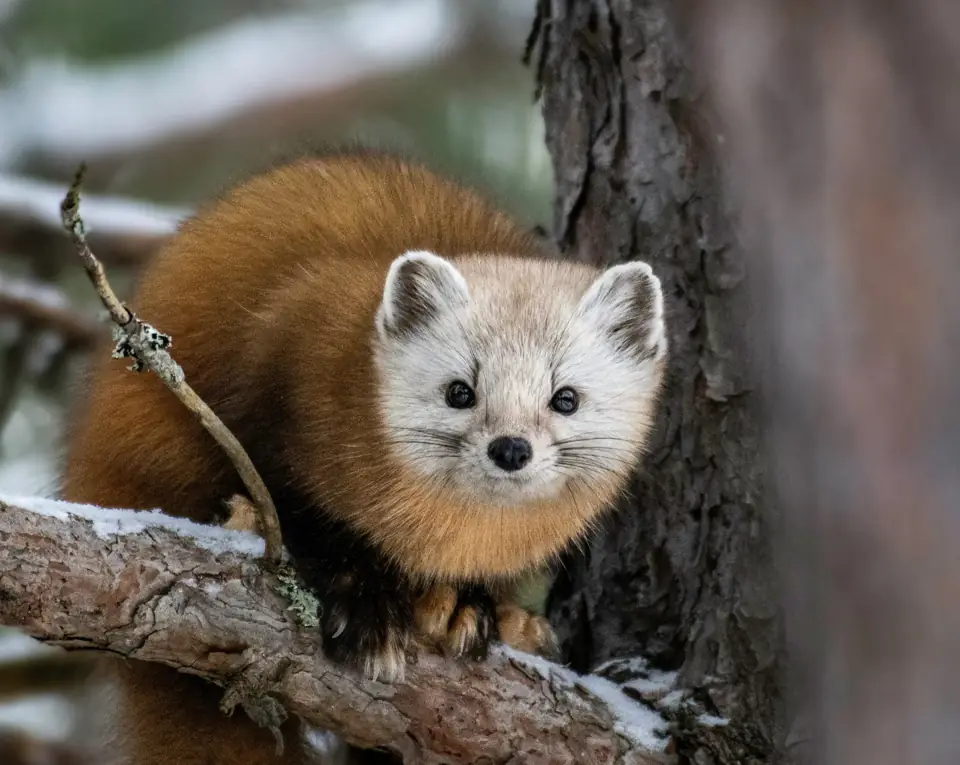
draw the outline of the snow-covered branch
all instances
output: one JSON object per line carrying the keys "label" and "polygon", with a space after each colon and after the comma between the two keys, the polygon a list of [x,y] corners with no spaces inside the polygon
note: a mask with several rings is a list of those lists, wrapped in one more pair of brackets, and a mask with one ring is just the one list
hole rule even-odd
{"label": "snow-covered branch", "polygon": [[22,320],[30,326],[55,332],[67,345],[77,348],[86,348],[94,343],[99,334],[96,322],[72,308],[67,298],[56,288],[48,285],[13,279],[0,274],[0,317],[11,316]]}
{"label": "snow-covered branch", "polygon": [[[55,184],[24,177],[0,175],[0,252],[35,257],[58,258],[75,258],[74,250],[62,227],[60,207],[65,184]],[[191,213],[188,209],[168,207],[116,197],[84,195],[84,217],[91,245],[106,263],[140,263],[152,253],[160,243],[175,231],[179,221]]]}
{"label": "snow-covered branch", "polygon": [[616,684],[597,676],[582,677],[556,665],[515,652],[498,651],[485,663],[459,663],[419,649],[419,658],[408,667],[405,683],[390,685],[367,681],[321,657],[319,632],[296,625],[274,579],[262,572],[254,557],[262,553],[263,541],[252,534],[199,525],[153,512],[115,511],[38,499],[6,498],[0,502],[0,624],[19,626],[44,641],[72,648],[104,649],[133,658],[167,664],[227,687],[226,700],[257,706],[268,695],[312,726],[336,732],[355,745],[389,747],[415,763],[507,761],[644,764],[669,762],[665,720],[649,707],[628,698]]}

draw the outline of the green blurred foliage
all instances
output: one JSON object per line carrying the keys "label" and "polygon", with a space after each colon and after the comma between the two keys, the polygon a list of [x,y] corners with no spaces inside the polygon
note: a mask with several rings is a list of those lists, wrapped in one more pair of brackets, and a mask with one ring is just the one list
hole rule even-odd
{"label": "green blurred foliage", "polygon": [[258,13],[275,13],[300,4],[268,0],[26,0],[17,6],[15,12],[5,25],[4,36],[7,41],[16,41],[11,47],[19,56],[52,55],[88,62],[113,62],[154,52],[181,42],[184,38],[211,30],[224,23]]}
{"label": "green blurred foliage", "polygon": [[[296,133],[256,139],[229,131],[162,152],[162,156],[132,156],[111,167],[90,166],[88,190],[183,205],[195,205],[251,173],[330,144],[362,142],[406,152],[482,190],[530,224],[550,222],[552,179],[543,140],[539,106],[534,103],[532,73],[520,63],[521,49],[505,55],[502,46],[469,45],[463,60],[448,60],[389,76],[361,89],[362,95],[338,99],[333,108],[318,104]],[[0,0],[0,89],[37,60],[61,60],[74,67],[116,67],[165,52],[228,23],[247,18],[298,10],[314,11],[346,5],[355,0]],[[75,389],[76,374],[71,372],[53,392],[31,384],[20,387],[19,406],[0,434],[0,478],[12,475],[9,460],[29,460],[39,456],[52,466],[66,404]],[[98,303],[80,269],[65,265],[57,283],[83,313],[97,312]],[[4,170],[65,182],[71,170],[29,157],[0,157]],[[0,273],[30,277],[30,253],[0,252]],[[0,323],[0,378],[3,374],[4,352],[16,335],[7,322]],[[464,14],[492,13],[488,0],[460,0]],[[121,294],[127,294],[133,274],[114,268],[109,276]],[[536,582],[530,584],[533,600],[541,596]],[[534,0],[527,1],[532,20]]]}
{"label": "green blurred foliage", "polygon": [[[545,222],[549,219],[551,179],[542,140],[539,108],[533,101],[532,74],[520,61],[521,51],[505,56],[499,47],[488,51],[470,49],[469,60],[448,62],[409,72],[398,72],[393,81],[377,85],[374,93],[344,104],[336,114],[318,113],[316,122],[296,136],[278,135],[266,145],[255,145],[227,133],[216,144],[185,148],[177,157],[164,157],[159,165],[133,158],[104,178],[92,166],[89,188],[179,204],[195,204],[248,174],[280,161],[330,144],[363,140],[387,148],[400,148],[489,192],[500,202],[530,221]],[[350,4],[349,0],[22,0],[12,2],[13,12],[0,20],[0,45],[6,62],[20,68],[39,58],[63,58],[78,66],[116,66],[158,53],[234,21],[288,11],[320,11]],[[458,0],[468,19],[491,7],[475,0]],[[26,172],[43,175],[46,168],[27,166]]]}

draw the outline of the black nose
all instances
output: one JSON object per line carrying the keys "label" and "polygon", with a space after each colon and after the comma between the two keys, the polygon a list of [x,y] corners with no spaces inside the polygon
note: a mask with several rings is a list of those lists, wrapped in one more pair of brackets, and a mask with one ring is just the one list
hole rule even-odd
{"label": "black nose", "polygon": [[498,467],[506,471],[514,471],[522,469],[531,459],[533,451],[531,443],[522,437],[502,436],[491,441],[488,447],[488,456]]}

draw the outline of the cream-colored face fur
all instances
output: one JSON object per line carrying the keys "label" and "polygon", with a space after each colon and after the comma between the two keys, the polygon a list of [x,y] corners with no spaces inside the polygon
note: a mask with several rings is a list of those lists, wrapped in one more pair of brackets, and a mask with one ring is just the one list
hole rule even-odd
{"label": "cream-colored face fur", "polygon": [[[600,271],[580,264],[502,257],[464,257],[449,261],[427,252],[409,252],[392,263],[377,316],[376,360],[380,379],[380,410],[394,455],[425,481],[453,489],[467,502],[503,508],[556,497],[572,488],[581,490],[625,480],[641,455],[649,430],[661,381],[666,344],[660,283],[646,264],[635,262]],[[577,409],[567,415],[550,406],[555,394],[564,388],[573,390]],[[512,449],[491,449],[491,443],[502,437],[514,439]],[[570,394],[563,395],[569,410]]]}

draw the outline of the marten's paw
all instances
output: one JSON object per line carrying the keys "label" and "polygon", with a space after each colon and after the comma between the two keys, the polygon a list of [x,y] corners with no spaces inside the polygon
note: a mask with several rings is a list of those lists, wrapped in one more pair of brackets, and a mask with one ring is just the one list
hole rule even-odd
{"label": "marten's paw", "polygon": [[555,634],[549,622],[544,618],[533,614],[514,604],[504,603],[497,606],[497,618],[501,641],[508,646],[527,653],[536,654],[552,659],[559,658],[559,645]]}
{"label": "marten's paw", "polygon": [[223,524],[224,529],[252,532],[257,535],[261,534],[258,511],[250,499],[240,494],[235,494],[224,502],[229,517]]}
{"label": "marten's paw", "polygon": [[358,583],[354,574],[342,574],[334,579],[332,588],[322,597],[321,628],[325,655],[334,661],[361,669],[366,678],[389,683],[403,680],[406,661],[406,649],[413,626],[413,612],[408,594],[403,587],[385,587],[374,581]]}
{"label": "marten's paw", "polygon": [[459,589],[449,585],[435,585],[417,599],[414,607],[415,621],[418,633],[428,641],[440,647],[449,655],[456,657],[466,656],[479,661],[487,657],[490,642],[497,639],[496,607],[492,598],[485,588],[473,586]]}

